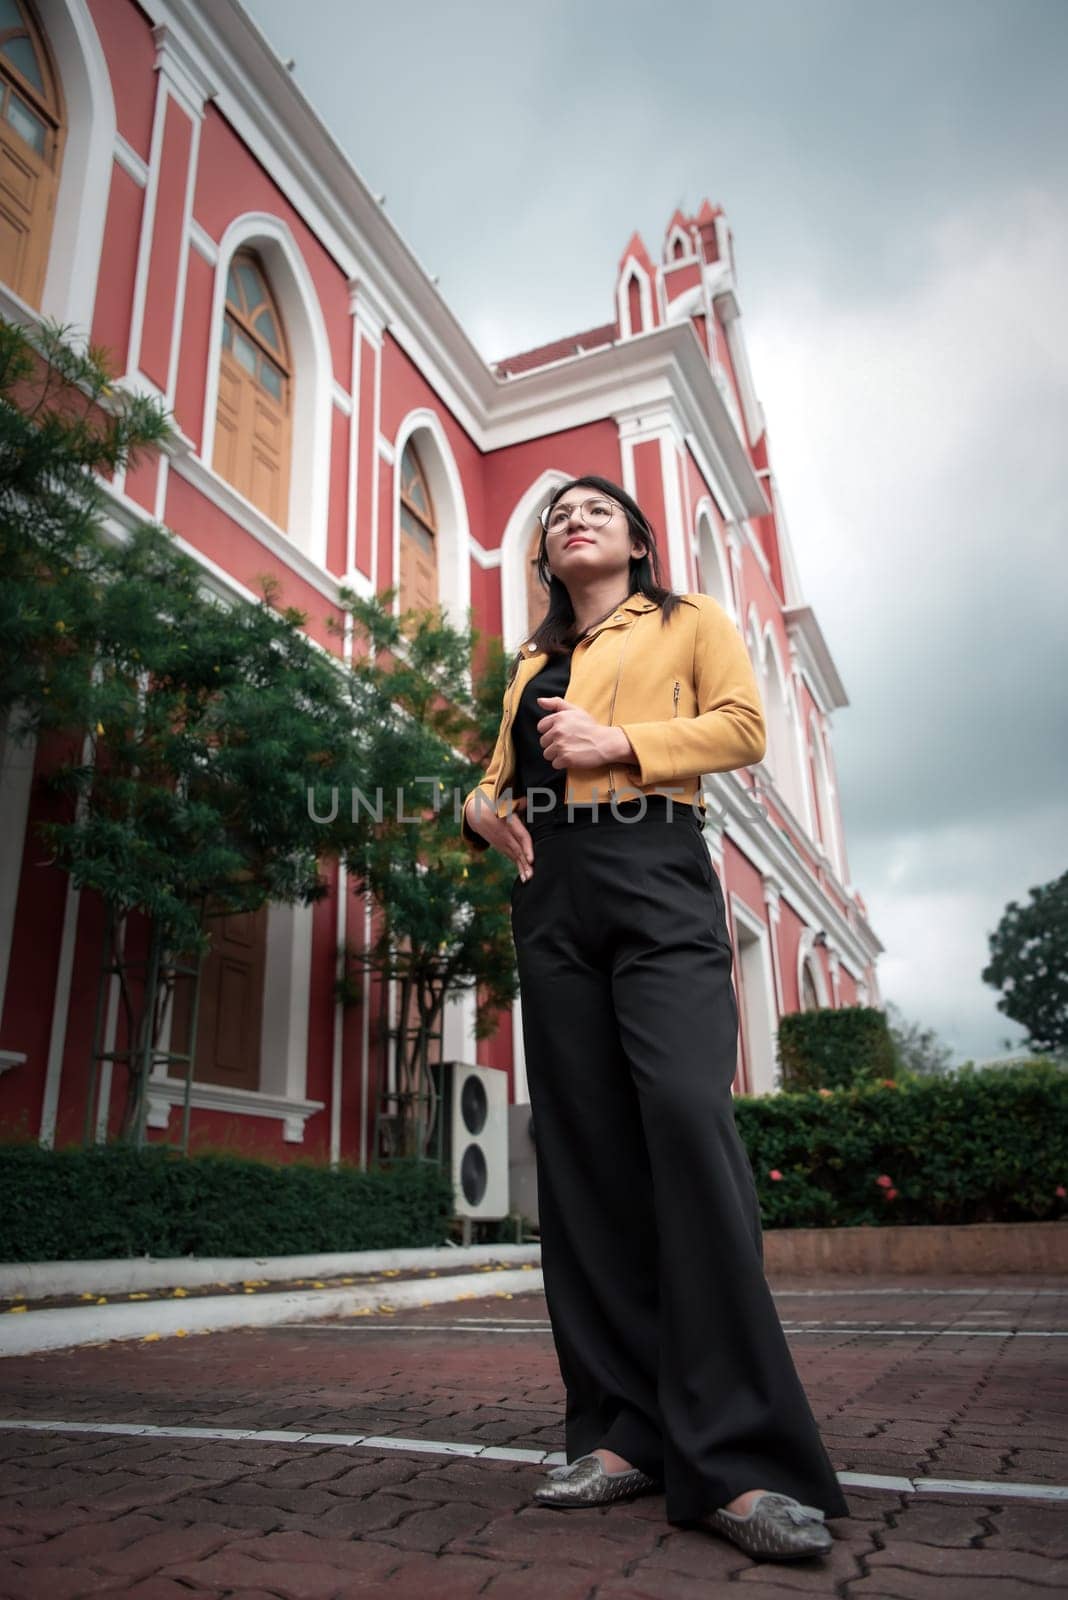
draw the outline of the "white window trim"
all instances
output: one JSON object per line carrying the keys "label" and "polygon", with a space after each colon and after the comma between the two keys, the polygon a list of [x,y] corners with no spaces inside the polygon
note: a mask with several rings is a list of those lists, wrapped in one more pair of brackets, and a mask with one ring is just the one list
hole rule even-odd
{"label": "white window trim", "polygon": [[[303,1142],[305,1123],[326,1103],[306,1099],[313,920],[313,906],[272,903],[268,906],[267,942],[261,1022],[260,1089],[247,1090],[195,1080],[190,1091],[192,1108],[275,1118],[283,1121],[285,1142]],[[148,1126],[166,1131],[173,1107],[184,1104],[185,1080],[168,1074],[166,1061],[159,1064],[150,1078]],[[161,1040],[161,1049],[169,1049],[171,1018],[169,1011]]]}
{"label": "white window trim", "polygon": [[465,629],[470,601],[470,529],[461,476],[441,420],[431,408],[419,408],[408,413],[402,421],[391,447],[393,455],[392,487],[393,573],[397,592],[394,609],[398,615],[402,609],[400,592],[400,514],[401,460],[408,443],[413,441],[430,490],[436,522],[436,545],[439,600],[452,627]]}
{"label": "white window trim", "polygon": [[[762,977],[761,992],[755,1003],[763,1005],[771,1053],[769,1065],[770,1083],[750,1082],[749,1092],[755,1094],[770,1093],[779,1087],[779,1074],[775,1056],[778,1019],[775,1009],[775,981],[770,949],[768,925],[733,891],[730,897],[736,961],[741,962],[742,958],[737,937],[737,928],[745,928],[757,944]],[[751,1080],[756,1077],[755,1064],[752,1058],[753,1041],[747,1035],[745,1041],[747,1047],[746,1062]],[[742,1025],[745,1025],[747,1007],[753,998],[746,987],[743,976],[741,1001]]]}
{"label": "white window trim", "polygon": [[[694,514],[694,523],[698,560],[707,568],[706,551],[711,554],[718,572],[724,597],[721,603],[733,621],[738,625],[738,611],[734,588],[732,564],[719,532],[713,502],[710,496],[705,496],[699,501]],[[711,597],[720,599],[719,594]]]}
{"label": "white window trim", "polygon": [[109,70],[86,0],[37,0],[36,12],[55,59],[67,116],[67,129],[40,313],[72,328],[76,336],[88,337],[92,322],[112,177],[116,132],[116,116]]}
{"label": "white window trim", "polygon": [[513,653],[528,637],[525,562],[527,546],[543,505],[555,490],[572,479],[575,473],[549,467],[527,487],[515,504],[507,520],[500,547],[502,640],[505,653]]}

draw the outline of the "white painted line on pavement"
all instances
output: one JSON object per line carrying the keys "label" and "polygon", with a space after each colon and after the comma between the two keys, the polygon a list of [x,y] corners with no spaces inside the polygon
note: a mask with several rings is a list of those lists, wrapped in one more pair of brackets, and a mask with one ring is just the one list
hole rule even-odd
{"label": "white painted line on pavement", "polygon": [[[244,1441],[248,1442],[337,1445],[341,1446],[547,1465],[564,1463],[564,1452],[541,1452],[527,1448],[477,1445],[463,1442],[437,1441],[392,1436],[187,1427],[29,1419],[0,1419],[0,1432],[14,1430],[137,1437]],[[990,1499],[1029,1498],[1068,1501],[1068,1486],[1011,1482],[1002,1480],[974,1480],[923,1478],[842,1471],[835,1474],[843,1487],[873,1488],[904,1493],[932,1492],[982,1496]]]}
{"label": "white painted line on pavement", "polygon": [[924,1287],[903,1285],[898,1287],[854,1287],[795,1289],[773,1289],[774,1298],[795,1296],[817,1298],[896,1296],[900,1297],[923,1296],[1033,1296],[1064,1296],[1068,1290],[1050,1287],[1003,1287],[981,1282],[969,1287]]}
{"label": "white painted line on pavement", "polygon": [[[386,1317],[380,1320],[341,1323],[328,1321],[294,1323],[282,1322],[273,1325],[278,1328],[311,1332],[323,1331],[359,1333],[409,1331],[417,1332],[440,1331],[468,1334],[551,1334],[550,1322],[528,1323],[517,1319],[495,1324],[485,1323],[467,1323],[460,1319],[445,1323],[405,1323]],[[943,1328],[920,1325],[905,1327],[840,1325],[836,1323],[798,1323],[782,1322],[784,1333],[805,1335],[904,1336],[923,1338],[931,1336],[976,1337],[995,1337],[1006,1340],[1021,1337],[1047,1338],[1068,1337],[1068,1330],[977,1329],[970,1327]]]}

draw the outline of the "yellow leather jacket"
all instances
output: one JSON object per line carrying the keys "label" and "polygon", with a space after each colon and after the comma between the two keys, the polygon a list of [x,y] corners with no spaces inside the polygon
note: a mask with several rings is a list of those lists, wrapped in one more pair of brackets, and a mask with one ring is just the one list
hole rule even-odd
{"label": "yellow leather jacket", "polygon": [[[566,698],[585,709],[596,721],[625,730],[638,764],[567,770],[564,803],[584,804],[634,799],[643,794],[670,794],[681,806],[698,799],[702,774],[738,768],[759,762],[766,750],[766,728],[758,689],[745,644],[725,610],[707,594],[680,595],[680,604],[665,626],[658,603],[637,593],[574,647]],[[475,850],[486,849],[488,842],[470,827],[465,808],[480,791],[499,817],[511,813],[516,760],[509,726],[526,684],[546,663],[549,657],[530,641],[523,643],[517,672],[504,694],[502,719],[491,761],[481,782],[465,797],[462,830],[464,841]]]}

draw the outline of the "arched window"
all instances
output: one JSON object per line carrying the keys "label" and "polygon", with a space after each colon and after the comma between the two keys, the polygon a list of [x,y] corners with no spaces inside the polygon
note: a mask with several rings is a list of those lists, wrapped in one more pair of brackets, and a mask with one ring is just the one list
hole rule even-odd
{"label": "arched window", "polygon": [[438,577],[437,520],[426,476],[414,443],[409,440],[401,457],[400,512],[400,609],[431,610],[438,602]]}
{"label": "arched window", "polygon": [[228,271],[222,337],[213,464],[216,470],[279,527],[287,526],[291,436],[292,382],[290,361],[282,322],[260,264],[249,251],[235,253]]}
{"label": "arched window", "polygon": [[639,280],[636,274],[632,274],[628,281],[627,288],[627,300],[631,334],[635,335],[641,332],[643,328],[641,289]]}
{"label": "arched window", "polygon": [[49,250],[63,142],[63,117],[59,83],[44,37],[28,5],[16,0],[0,0],[0,279],[31,305],[39,309]]}
{"label": "arched window", "polygon": [[800,998],[802,1011],[812,1011],[820,1008],[820,1000],[814,976],[810,962],[806,959],[803,964],[801,979],[801,993]]}
{"label": "arched window", "polygon": [[528,546],[526,560],[526,602],[527,632],[531,634],[545,616],[548,606],[548,592],[542,585],[538,575],[537,560],[541,536],[540,528],[535,528]]}

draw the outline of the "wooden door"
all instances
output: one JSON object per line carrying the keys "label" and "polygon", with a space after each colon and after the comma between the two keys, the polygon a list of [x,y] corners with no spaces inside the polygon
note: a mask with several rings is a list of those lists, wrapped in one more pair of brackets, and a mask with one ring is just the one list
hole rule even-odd
{"label": "wooden door", "polygon": [[[260,1087],[260,1054],[268,906],[256,912],[210,917],[207,924],[211,938],[211,950],[203,959],[200,983],[200,999],[193,1081],[251,1090]],[[179,981],[175,996],[171,1049],[185,1053],[189,1035],[190,985]],[[175,1062],[170,1075],[184,1078],[184,1065]]]}

